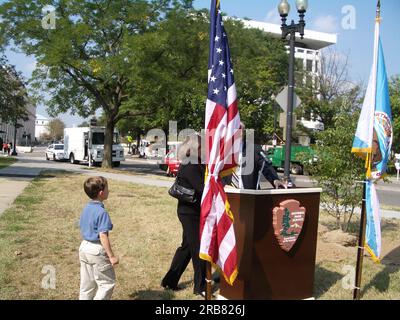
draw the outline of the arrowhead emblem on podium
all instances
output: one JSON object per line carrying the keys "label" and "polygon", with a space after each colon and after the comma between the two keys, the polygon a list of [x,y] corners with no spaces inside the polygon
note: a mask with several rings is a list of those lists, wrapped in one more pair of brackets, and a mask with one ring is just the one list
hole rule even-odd
{"label": "arrowhead emblem on podium", "polygon": [[293,200],[287,200],[280,203],[280,206],[273,209],[273,222],[274,232],[280,246],[284,251],[289,252],[297,241],[302,229],[304,223],[306,210],[304,207],[300,207],[300,202]]}

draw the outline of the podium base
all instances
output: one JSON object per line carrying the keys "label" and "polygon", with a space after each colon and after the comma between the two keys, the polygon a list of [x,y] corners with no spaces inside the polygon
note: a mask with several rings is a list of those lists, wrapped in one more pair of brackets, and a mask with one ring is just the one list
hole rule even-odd
{"label": "podium base", "polygon": [[[242,190],[225,188],[234,218],[234,224],[238,263],[238,276],[232,287],[221,277],[219,294],[221,299],[234,300],[296,300],[313,299],[314,293],[314,281],[320,197],[322,189],[316,188],[283,189],[275,190]],[[292,206],[293,202],[300,206]]]}

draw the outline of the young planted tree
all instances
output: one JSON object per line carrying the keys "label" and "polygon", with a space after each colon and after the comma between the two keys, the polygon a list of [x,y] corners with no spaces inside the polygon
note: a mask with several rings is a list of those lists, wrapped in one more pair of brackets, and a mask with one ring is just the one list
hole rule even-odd
{"label": "young planted tree", "polygon": [[361,205],[362,193],[362,184],[357,182],[363,180],[365,173],[364,161],[354,155],[351,151],[353,140],[358,118],[358,113],[351,114],[342,110],[341,114],[335,118],[334,126],[322,132],[317,134],[317,145],[314,147],[318,161],[312,164],[308,162],[304,162],[304,166],[310,174],[310,178],[318,184],[323,190],[321,197],[321,201],[328,213],[335,217],[337,228],[347,231],[349,224],[354,212],[355,208]]}
{"label": "young planted tree", "polygon": [[365,174],[364,161],[352,154],[351,150],[358,119],[360,103],[363,99],[360,99],[360,86],[355,85],[348,80],[347,69],[347,57],[333,51],[328,51],[321,56],[320,71],[318,75],[300,72],[298,81],[299,91],[302,101],[302,106],[298,112],[308,120],[312,113],[314,118],[324,123],[325,131],[321,132],[309,132],[316,141],[314,148],[318,161],[311,164],[307,161],[303,162],[305,169],[310,173],[310,177],[322,188],[321,201],[328,213],[336,217],[337,228],[347,231],[351,219],[355,208],[361,205],[362,187],[357,181],[362,181]]}

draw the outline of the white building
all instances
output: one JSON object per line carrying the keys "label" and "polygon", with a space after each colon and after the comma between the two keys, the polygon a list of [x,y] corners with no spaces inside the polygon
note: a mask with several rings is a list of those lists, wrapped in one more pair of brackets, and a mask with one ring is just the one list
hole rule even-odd
{"label": "white building", "polygon": [[[296,60],[301,60],[305,71],[308,71],[310,75],[319,75],[321,68],[321,50],[337,43],[337,35],[333,34],[314,31],[306,29],[304,37],[302,40],[296,33],[296,39],[295,56]],[[281,26],[277,24],[246,20],[242,20],[245,26],[252,28],[256,28],[264,31],[275,38],[281,38],[282,35]],[[320,121],[312,119],[306,121],[303,117],[300,121],[304,127],[315,130],[323,130],[324,126]],[[289,53],[289,46],[287,46],[288,51]]]}
{"label": "white building", "polygon": [[[317,74],[321,71],[320,63],[320,56],[321,58],[320,50],[337,43],[337,35],[328,33],[319,32],[306,29],[305,32],[304,39],[301,39],[296,33],[296,39],[295,58],[302,61],[305,70]],[[282,33],[280,25],[270,23],[246,20],[242,20],[245,26],[253,28],[261,29],[275,38],[281,38]]]}
{"label": "white building", "polygon": [[42,135],[45,134],[49,134],[48,125],[50,121],[48,118],[42,115],[38,114],[36,114],[35,131],[35,137],[37,141],[39,141]]}
{"label": "white building", "polygon": [[[34,142],[35,132],[36,108],[36,106],[29,104],[27,108],[28,121],[19,120],[18,122],[16,138],[16,146],[30,146]],[[14,134],[15,128],[13,124],[3,123],[0,118],[0,142],[10,142],[14,143]]]}

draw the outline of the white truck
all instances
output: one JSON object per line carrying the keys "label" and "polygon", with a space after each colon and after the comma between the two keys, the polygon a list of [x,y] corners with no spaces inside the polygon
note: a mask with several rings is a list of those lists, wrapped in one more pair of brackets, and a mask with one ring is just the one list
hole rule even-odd
{"label": "white truck", "polygon": [[[64,128],[64,157],[72,163],[85,162],[89,163],[89,159],[88,155],[90,154],[91,158],[91,162],[93,165],[100,164],[103,160],[105,133],[105,127],[93,126],[89,127]],[[119,144],[119,135],[117,131],[114,130],[112,152],[112,161],[114,166],[119,166],[121,161],[125,161],[123,146]]]}

